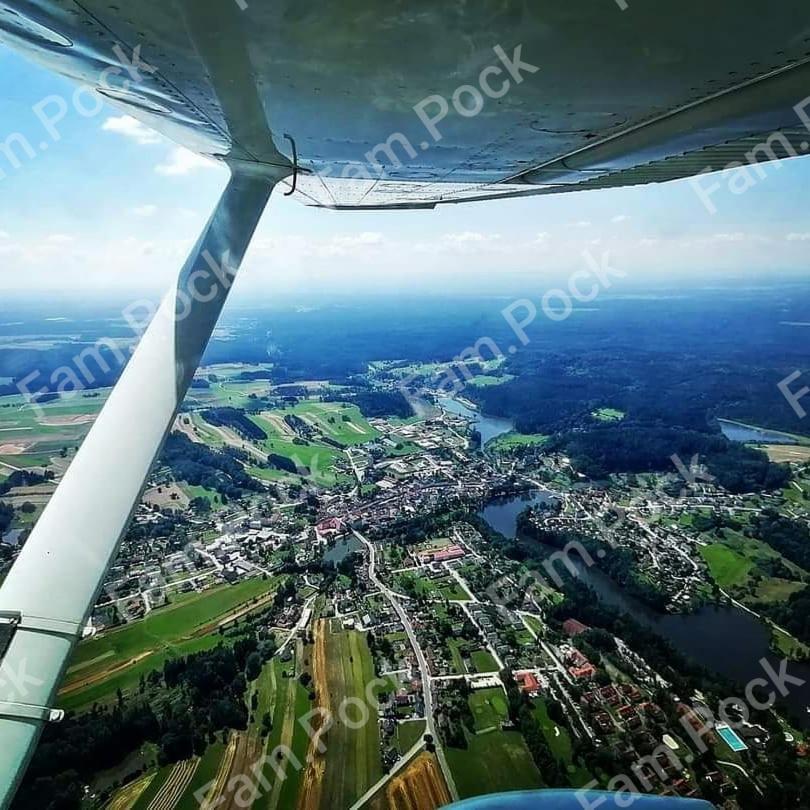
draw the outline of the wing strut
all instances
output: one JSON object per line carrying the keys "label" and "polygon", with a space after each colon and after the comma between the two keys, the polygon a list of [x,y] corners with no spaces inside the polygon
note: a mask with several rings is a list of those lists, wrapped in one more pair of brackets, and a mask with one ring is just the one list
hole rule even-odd
{"label": "wing strut", "polygon": [[54,710],[57,692],[72,652],[86,626],[108,570],[115,557],[146,480],[188,388],[226,300],[232,282],[276,182],[281,178],[253,175],[235,171],[212,216],[180,272],[178,280],[162,302],[108,400],[38,522],[0,590],[0,619],[11,638],[4,655],[0,641],[0,808],[7,809],[27,767],[45,723],[60,716]]}

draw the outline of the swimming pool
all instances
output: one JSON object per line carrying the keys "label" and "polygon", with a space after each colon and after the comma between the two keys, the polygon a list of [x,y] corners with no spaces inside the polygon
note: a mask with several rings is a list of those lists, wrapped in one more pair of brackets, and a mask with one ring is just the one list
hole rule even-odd
{"label": "swimming pool", "polygon": [[720,724],[716,726],[716,730],[718,733],[734,752],[740,752],[748,749],[748,747],[736,733],[735,731],[725,724]]}

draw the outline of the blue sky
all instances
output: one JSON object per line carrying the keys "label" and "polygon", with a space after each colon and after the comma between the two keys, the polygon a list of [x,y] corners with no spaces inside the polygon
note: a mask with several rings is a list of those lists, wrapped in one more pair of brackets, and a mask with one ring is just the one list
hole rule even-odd
{"label": "blue sky", "polygon": [[[768,272],[805,274],[810,243],[810,218],[805,193],[810,184],[810,157],[767,167],[765,178],[740,196],[723,189],[712,197],[718,212],[710,216],[688,181],[648,187],[446,207],[431,212],[343,213],[312,209],[275,194],[258,230],[234,295],[248,299],[260,295],[297,298],[326,293],[481,293],[532,295],[584,265],[583,250],[599,256],[609,249],[614,266],[626,270],[630,284]],[[0,101],[0,143],[19,132],[35,147],[35,157],[22,156],[18,169],[0,152],[0,247],[2,290],[157,291],[167,287],[211,211],[227,179],[226,171],[187,153],[110,106],[86,118],[72,108],[59,125],[59,141],[49,141],[31,107],[52,93],[70,97],[71,85],[5,50],[0,51],[3,97]]]}

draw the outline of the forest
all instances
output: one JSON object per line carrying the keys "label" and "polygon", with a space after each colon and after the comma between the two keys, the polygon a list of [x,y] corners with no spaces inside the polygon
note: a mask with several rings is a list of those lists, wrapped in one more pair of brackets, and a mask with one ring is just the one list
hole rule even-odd
{"label": "forest", "polygon": [[168,437],[161,454],[160,461],[170,468],[175,479],[214,490],[228,498],[237,498],[247,491],[257,492],[264,489],[263,485],[245,472],[244,468],[234,456],[233,452],[222,452],[213,450],[204,445],[193,442],[186,436],[178,432],[173,432]]}

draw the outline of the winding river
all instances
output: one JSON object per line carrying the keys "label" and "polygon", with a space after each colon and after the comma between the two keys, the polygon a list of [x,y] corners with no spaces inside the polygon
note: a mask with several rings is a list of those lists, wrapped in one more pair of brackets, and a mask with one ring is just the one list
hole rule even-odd
{"label": "winding river", "polygon": [[[705,606],[690,614],[660,614],[626,593],[612,580],[595,566],[588,566],[574,556],[573,561],[582,580],[592,588],[603,602],[624,612],[669,641],[679,652],[728,679],[744,684],[765,674],[760,660],[766,658],[778,673],[781,659],[770,651],[770,630],[767,625],[748,612],[733,606]],[[494,500],[479,513],[493,529],[512,539],[517,537],[516,521],[519,514],[529,504],[547,502],[551,496],[546,493],[537,492]],[[810,664],[790,663],[786,671],[792,676],[805,680],[802,686],[791,685],[784,699],[793,712],[797,723],[806,729],[810,728]],[[550,556],[556,549],[544,546]]]}

